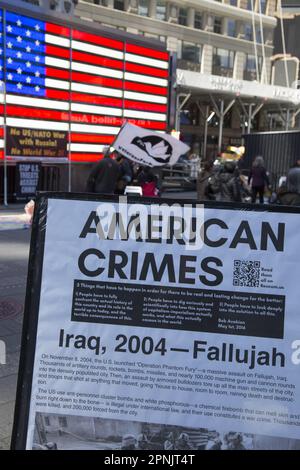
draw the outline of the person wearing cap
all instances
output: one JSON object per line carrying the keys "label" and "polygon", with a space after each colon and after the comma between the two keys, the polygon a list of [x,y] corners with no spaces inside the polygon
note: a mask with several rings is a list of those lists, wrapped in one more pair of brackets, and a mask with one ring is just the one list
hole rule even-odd
{"label": "person wearing cap", "polygon": [[91,193],[104,194],[113,194],[115,191],[120,172],[119,164],[115,160],[110,157],[109,148],[105,153],[103,158],[97,163],[91,172],[88,179],[86,187],[86,191]]}

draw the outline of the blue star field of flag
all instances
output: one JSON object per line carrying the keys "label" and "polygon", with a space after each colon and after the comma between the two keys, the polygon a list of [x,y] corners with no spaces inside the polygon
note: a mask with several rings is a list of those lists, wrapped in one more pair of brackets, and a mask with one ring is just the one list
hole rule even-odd
{"label": "blue star field of flag", "polygon": [[[2,32],[1,37],[0,57],[1,61],[1,72],[0,79],[4,80],[4,70],[6,69],[6,92],[23,95],[44,96],[46,92],[45,81],[46,68],[45,63],[46,48],[45,41],[45,23],[41,21],[13,13],[9,12],[6,13],[6,37],[5,52],[3,47],[4,35],[4,28],[3,15],[1,10],[1,21],[0,28]],[[4,60],[6,60],[6,68],[4,66]]]}

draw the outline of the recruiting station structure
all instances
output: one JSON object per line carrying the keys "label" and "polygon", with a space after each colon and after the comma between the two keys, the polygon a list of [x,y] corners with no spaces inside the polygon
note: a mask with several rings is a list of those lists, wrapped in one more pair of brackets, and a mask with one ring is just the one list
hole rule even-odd
{"label": "recruiting station structure", "polygon": [[[299,291],[300,268],[298,242],[300,227],[299,209],[207,203],[204,207],[193,202],[176,203],[171,200],[105,197],[49,193],[38,196],[33,226],[20,370],[12,445],[14,449],[56,448],[61,449],[199,449],[212,448],[263,449],[300,449],[299,380],[300,354]],[[133,447],[125,447],[130,440]]]}

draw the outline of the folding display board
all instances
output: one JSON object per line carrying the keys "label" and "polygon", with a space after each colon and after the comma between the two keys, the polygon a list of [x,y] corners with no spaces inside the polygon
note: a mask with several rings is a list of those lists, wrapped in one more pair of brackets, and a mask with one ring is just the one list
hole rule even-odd
{"label": "folding display board", "polygon": [[37,197],[32,234],[22,347],[12,447],[16,449],[165,449],[300,449],[300,395],[300,350],[299,295],[300,261],[299,243],[300,221],[298,208],[212,203],[198,204],[194,201],[177,202],[172,200],[46,193]]}

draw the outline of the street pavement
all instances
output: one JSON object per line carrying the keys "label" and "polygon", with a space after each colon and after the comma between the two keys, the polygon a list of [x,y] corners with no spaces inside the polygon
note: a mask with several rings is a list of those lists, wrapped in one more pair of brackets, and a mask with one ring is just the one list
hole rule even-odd
{"label": "street pavement", "polygon": [[[0,449],[5,449],[9,448],[13,417],[19,359],[21,334],[23,315],[23,309],[26,285],[27,267],[29,249],[30,229],[18,229],[0,230],[0,339],[5,342],[6,350],[6,364],[0,364]],[[0,219],[2,214],[0,210]]]}
{"label": "street pavement", "polygon": [[[6,350],[6,364],[2,364],[0,359],[0,449],[8,449],[10,445],[11,434],[13,419],[21,339],[24,303],[25,297],[28,259],[31,230],[24,218],[24,205],[11,204],[7,207],[0,206],[0,340],[5,342]],[[163,197],[178,199],[191,199],[195,197],[195,192],[169,192],[163,194]]]}

